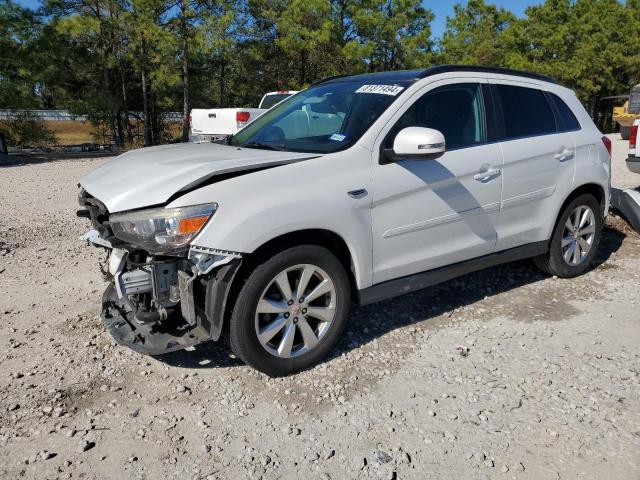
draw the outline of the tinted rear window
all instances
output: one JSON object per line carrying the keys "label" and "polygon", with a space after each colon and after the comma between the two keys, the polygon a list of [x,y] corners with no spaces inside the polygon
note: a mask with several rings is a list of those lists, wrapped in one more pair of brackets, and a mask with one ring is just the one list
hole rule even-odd
{"label": "tinted rear window", "polygon": [[542,91],[536,89],[497,84],[497,90],[501,101],[504,119],[505,133],[506,138],[516,138],[553,133],[557,132],[554,114]]}
{"label": "tinted rear window", "polygon": [[558,121],[559,125],[558,126],[559,131],[573,131],[578,130],[581,128],[577,119],[571,110],[562,99],[553,93],[547,92],[548,97],[554,105],[559,116]]}
{"label": "tinted rear window", "polygon": [[292,95],[284,92],[283,94],[276,94],[266,95],[261,104],[260,108],[264,109],[268,109],[275,105],[281,101]]}

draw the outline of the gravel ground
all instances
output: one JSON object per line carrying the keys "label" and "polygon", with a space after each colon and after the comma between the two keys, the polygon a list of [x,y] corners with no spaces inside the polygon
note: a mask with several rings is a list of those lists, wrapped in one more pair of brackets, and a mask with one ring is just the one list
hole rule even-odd
{"label": "gravel ground", "polygon": [[[90,159],[0,166],[0,478],[201,478],[330,479],[359,478],[640,479],[640,239],[625,229],[606,228],[596,269],[580,278],[569,281],[543,277],[527,261],[476,273],[418,293],[353,310],[347,334],[332,358],[313,370],[284,379],[270,379],[240,364],[218,345],[209,344],[157,358],[144,357],[116,345],[104,331],[98,318],[99,299],[104,287],[97,268],[101,253],[76,241],[88,225],[74,216],[78,178],[106,160]],[[625,145],[615,137],[614,184],[637,188],[640,179],[624,169]]]}

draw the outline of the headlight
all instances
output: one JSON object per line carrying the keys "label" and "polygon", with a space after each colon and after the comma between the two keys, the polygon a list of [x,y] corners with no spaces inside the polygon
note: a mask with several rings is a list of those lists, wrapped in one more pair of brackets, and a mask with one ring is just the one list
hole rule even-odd
{"label": "headlight", "polygon": [[117,238],[141,247],[154,254],[176,254],[185,248],[191,240],[201,229],[217,209],[217,204],[212,203],[187,207],[169,208],[157,208],[121,214],[115,214],[110,217],[110,223],[114,234]]}

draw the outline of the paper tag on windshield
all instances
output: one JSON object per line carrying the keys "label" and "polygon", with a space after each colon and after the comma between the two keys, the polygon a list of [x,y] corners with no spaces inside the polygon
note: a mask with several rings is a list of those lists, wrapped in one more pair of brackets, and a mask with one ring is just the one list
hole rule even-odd
{"label": "paper tag on windshield", "polygon": [[404,87],[393,85],[363,85],[354,92],[356,93],[360,93],[379,94],[395,96],[402,91]]}

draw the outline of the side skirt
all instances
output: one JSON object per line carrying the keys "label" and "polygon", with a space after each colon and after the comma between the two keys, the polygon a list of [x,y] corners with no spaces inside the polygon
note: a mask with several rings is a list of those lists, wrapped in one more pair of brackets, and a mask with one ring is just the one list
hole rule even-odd
{"label": "side skirt", "polygon": [[377,284],[358,291],[358,305],[365,305],[426,288],[472,272],[498,265],[528,258],[543,254],[548,251],[548,240],[529,244],[446,266]]}

